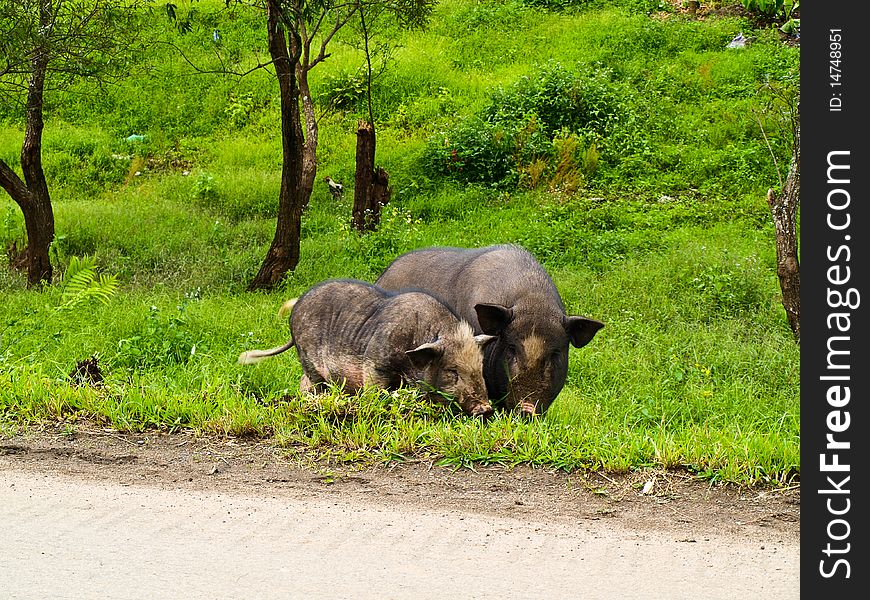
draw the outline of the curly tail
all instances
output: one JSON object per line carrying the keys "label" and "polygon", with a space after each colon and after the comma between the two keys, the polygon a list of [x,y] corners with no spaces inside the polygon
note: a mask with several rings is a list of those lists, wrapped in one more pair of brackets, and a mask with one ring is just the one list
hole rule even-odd
{"label": "curly tail", "polygon": [[295,345],[293,338],[287,343],[278,347],[266,350],[252,350],[244,352],[239,356],[238,363],[241,364],[253,364],[259,362],[264,359],[281,353],[289,349]]}
{"label": "curly tail", "polygon": [[[284,345],[266,350],[252,350],[244,352],[239,356],[238,364],[253,364],[259,362],[264,359],[284,352],[294,346],[294,340],[292,339]],[[278,314],[280,318],[284,318],[287,314],[291,312],[298,299],[298,297],[285,302],[279,310]]]}
{"label": "curly tail", "polygon": [[297,302],[298,298],[294,298],[285,302],[280,308],[278,314],[279,318],[283,318],[290,313]]}

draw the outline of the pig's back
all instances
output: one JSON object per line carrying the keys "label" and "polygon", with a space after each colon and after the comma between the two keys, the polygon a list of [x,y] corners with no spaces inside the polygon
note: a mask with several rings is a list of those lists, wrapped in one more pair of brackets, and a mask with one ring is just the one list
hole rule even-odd
{"label": "pig's back", "polygon": [[309,290],[299,298],[291,314],[291,331],[297,347],[313,357],[315,351],[318,355],[345,356],[362,354],[377,328],[377,323],[388,294],[365,282],[354,280],[336,279],[320,283]]}
{"label": "pig's back", "polygon": [[555,310],[564,310],[561,300],[553,282],[535,258],[521,247],[510,245],[496,245],[473,249],[435,247],[414,251],[401,256],[390,264],[375,284],[389,291],[416,287],[439,296],[462,317],[477,326],[477,320],[474,306],[479,303],[498,304],[509,307],[528,304],[541,303],[552,305]]}

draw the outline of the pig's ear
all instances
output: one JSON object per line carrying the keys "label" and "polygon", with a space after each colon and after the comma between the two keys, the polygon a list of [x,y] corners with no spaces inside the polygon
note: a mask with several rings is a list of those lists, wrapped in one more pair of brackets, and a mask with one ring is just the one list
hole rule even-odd
{"label": "pig's ear", "polygon": [[492,335],[499,335],[507,326],[513,318],[513,311],[509,308],[496,304],[489,304],[481,303],[474,306],[481,329],[485,334]]}
{"label": "pig's ear", "polygon": [[572,344],[578,348],[582,347],[589,343],[600,329],[605,326],[603,322],[579,316],[571,316],[566,318],[565,323],[565,328]]}
{"label": "pig's ear", "polygon": [[406,354],[415,368],[423,369],[442,356],[443,352],[443,347],[439,341],[432,343],[426,343],[421,345],[414,349],[406,351]]}
{"label": "pig's ear", "polygon": [[481,349],[486,347],[490,343],[497,339],[497,336],[484,334],[474,336],[474,340]]}

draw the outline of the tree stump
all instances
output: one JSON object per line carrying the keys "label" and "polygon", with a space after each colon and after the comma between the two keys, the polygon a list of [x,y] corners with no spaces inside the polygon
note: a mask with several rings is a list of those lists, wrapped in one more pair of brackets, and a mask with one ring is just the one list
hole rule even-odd
{"label": "tree stump", "polygon": [[364,120],[360,120],[358,125],[356,153],[356,166],[354,192],[354,201],[352,213],[352,227],[360,232],[372,231],[376,229],[379,223],[382,208],[389,202],[393,190],[389,185],[389,176],[383,168],[374,166],[376,143],[375,132],[372,124]]}

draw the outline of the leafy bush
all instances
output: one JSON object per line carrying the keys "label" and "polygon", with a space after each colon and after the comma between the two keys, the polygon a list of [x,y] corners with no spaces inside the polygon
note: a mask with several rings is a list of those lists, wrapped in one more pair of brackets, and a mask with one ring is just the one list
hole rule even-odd
{"label": "leafy bush", "polygon": [[219,203],[220,199],[220,195],[213,175],[205,171],[200,171],[195,177],[193,181],[193,186],[192,195],[195,200],[201,202],[206,206],[213,206]]}
{"label": "leafy bush", "polygon": [[238,129],[245,127],[250,121],[256,106],[256,101],[252,92],[245,92],[240,94],[231,94],[225,109],[225,113],[231,125]]}
{"label": "leafy bush", "polygon": [[530,76],[522,77],[508,88],[499,88],[490,96],[490,100],[482,112],[483,119],[492,123],[514,123],[531,114],[536,115],[544,134],[551,135],[563,129],[576,132],[587,131],[605,135],[616,118],[622,104],[609,83],[609,74],[604,69],[581,74],[572,72],[559,63],[550,63]]}
{"label": "leafy bush", "polygon": [[[430,138],[422,159],[424,169],[431,174],[445,176],[461,182],[477,182],[503,188],[521,183],[534,189],[546,180],[551,189],[573,192],[582,186],[583,175],[591,175],[597,168],[603,147],[612,153],[633,152],[644,145],[633,120],[636,115],[619,90],[610,80],[608,71],[596,70],[581,74],[573,72],[558,63],[550,63],[530,76],[522,77],[511,86],[498,88],[492,93],[480,113],[457,124],[445,132]],[[620,126],[629,122],[633,135]]]}
{"label": "leafy bush", "polygon": [[156,306],[151,307],[139,334],[118,341],[118,352],[115,360],[117,364],[131,368],[153,367],[186,364],[196,352],[196,344],[185,317],[186,303],[177,306],[178,314],[164,317]]}
{"label": "leafy bush", "polygon": [[345,110],[354,108],[365,96],[367,87],[366,82],[366,73],[362,68],[355,71],[343,71],[325,77],[321,87],[321,94],[327,106]]}
{"label": "leafy bush", "polygon": [[506,131],[504,126],[491,123],[479,117],[474,117],[456,125],[447,134],[430,138],[423,160],[426,171],[433,174],[447,176],[458,181],[503,184],[516,181],[516,167],[513,157],[515,144],[510,131]]}

